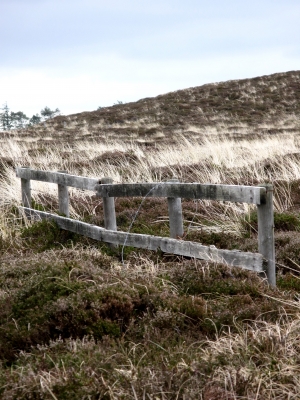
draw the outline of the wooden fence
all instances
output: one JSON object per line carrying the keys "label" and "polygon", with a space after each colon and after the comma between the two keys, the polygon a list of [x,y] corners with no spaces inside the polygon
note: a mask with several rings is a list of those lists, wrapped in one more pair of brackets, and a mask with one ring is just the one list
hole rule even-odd
{"label": "wooden fence", "polygon": [[[21,180],[23,210],[30,216],[36,215],[41,218],[54,220],[61,228],[98,240],[117,245],[123,245],[154,250],[160,249],[164,252],[212,261],[222,262],[232,266],[237,266],[257,272],[266,272],[269,285],[276,286],[274,235],[273,190],[272,185],[249,186],[235,185],[224,185],[189,183],[180,183],[176,180],[162,183],[114,184],[110,178],[96,179],[72,175],[64,171],[53,172],[36,170],[26,167],[16,168],[16,174]],[[224,250],[194,242],[178,240],[183,234],[183,222],[181,202],[181,198],[203,199],[236,202],[243,202],[257,205],[258,225],[258,253],[244,252],[236,250]],[[170,233],[170,238],[124,232],[117,232],[114,197],[135,197],[139,196],[147,197],[166,197],[168,202]],[[104,221],[104,228],[69,218],[69,200],[68,187],[94,191],[97,195],[103,199]],[[31,180],[36,180],[58,184],[59,213],[66,216],[62,216],[31,209]]]}

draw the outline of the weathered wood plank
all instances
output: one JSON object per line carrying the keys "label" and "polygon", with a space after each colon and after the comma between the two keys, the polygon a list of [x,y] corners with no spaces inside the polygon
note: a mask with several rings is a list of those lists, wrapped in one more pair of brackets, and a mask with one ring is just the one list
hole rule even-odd
{"label": "weathered wood plank", "polygon": [[21,184],[22,202],[23,206],[26,207],[30,208],[31,206],[31,185],[30,180],[22,178],[21,180]]}
{"label": "weathered wood plank", "polygon": [[99,179],[94,178],[90,178],[73,175],[57,172],[45,171],[35,170],[28,168],[16,168],[16,175],[17,177],[29,180],[35,180],[57,184],[76,188],[86,190],[94,191],[95,185],[99,183]]}
{"label": "weathered wood plank", "polygon": [[215,200],[237,202],[242,202],[256,204],[265,204],[266,189],[263,187],[258,187],[238,185],[220,185],[192,183],[149,183],[127,184],[100,184],[99,179],[83,177],[79,176],[55,172],[35,170],[28,168],[16,168],[16,175],[17,177],[29,180],[36,180],[64,185],[85,190],[96,190],[99,197],[134,197],[139,196],[146,197],[170,197]]}
{"label": "weathered wood plank", "polygon": [[266,191],[265,188],[261,187],[230,185],[198,184],[200,183],[175,183],[149,183],[127,184],[116,184],[112,185],[106,184],[98,184],[94,186],[98,197],[134,197],[139,196],[146,197],[164,197],[201,199],[227,201],[234,202],[242,202],[254,204],[264,204]]}
{"label": "weathered wood plank", "polygon": [[[115,202],[113,197],[104,197],[103,200],[104,221],[105,228],[108,230],[112,230],[116,231],[117,229],[116,219],[115,208]],[[103,183],[112,184],[112,178],[103,178],[102,181]]]}
{"label": "weathered wood plank", "polygon": [[[115,208],[115,201],[113,197],[105,197],[102,199],[103,201],[104,223],[105,229],[115,231],[117,231],[117,226]],[[112,178],[106,177],[108,178],[103,178],[102,177],[101,182],[107,184],[112,184],[113,182]],[[113,248],[117,246],[109,242],[109,247]]]}
{"label": "weathered wood plank", "polygon": [[[167,201],[168,201],[169,222],[170,230],[170,237],[173,238],[181,238],[183,235],[184,231],[183,224],[182,205],[181,198],[168,197]],[[178,179],[173,179],[168,183],[179,183]]]}
{"label": "weathered wood plank", "polygon": [[[59,212],[62,214],[67,217],[69,217],[69,198],[68,187],[64,185],[58,184],[58,194]],[[67,173],[67,171],[59,171],[57,172],[63,173]]]}
{"label": "weathered wood plank", "polygon": [[275,254],[274,229],[273,197],[273,186],[270,184],[266,184],[265,187],[267,192],[266,195],[266,204],[258,205],[257,209],[258,223],[258,247],[259,251],[264,257],[267,261],[267,267],[266,272],[269,284],[276,287],[276,277]]}
{"label": "weathered wood plank", "polygon": [[225,263],[231,266],[238,266],[250,270],[258,272],[263,272],[263,256],[258,253],[243,252],[217,249],[213,246],[204,246],[198,243],[179,240],[155,236],[146,235],[114,231],[104,229],[104,228],[52,214],[27,208],[21,207],[24,210],[31,213],[32,217],[53,220],[63,229],[71,231],[97,240],[119,245],[123,245],[147,249],[156,250],[160,249],[164,252],[176,254],[205,260]]}

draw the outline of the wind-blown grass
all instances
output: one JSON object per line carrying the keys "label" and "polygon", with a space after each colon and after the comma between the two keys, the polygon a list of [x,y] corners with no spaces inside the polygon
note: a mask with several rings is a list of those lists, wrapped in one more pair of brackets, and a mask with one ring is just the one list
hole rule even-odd
{"label": "wind-blown grass", "polygon": [[[289,73],[289,81],[280,74],[275,77],[207,86],[200,89],[195,88],[127,105],[120,105],[94,113],[59,118],[26,131],[2,133],[0,152],[0,398],[6,399],[202,399],[298,399],[300,389],[299,372],[300,214],[300,163],[297,73]],[[47,222],[33,223],[18,211],[21,202],[20,183],[14,170],[18,165],[45,170],[66,170],[72,174],[93,177],[112,177],[115,183],[165,181],[175,176],[185,182],[255,185],[268,182],[274,184],[275,238],[277,269],[277,289],[268,287],[265,277],[240,269],[153,252],[113,249],[104,244],[60,230],[55,224]],[[253,205],[183,199],[184,238],[221,248],[257,251],[257,216]],[[117,225],[120,230],[167,236],[169,231],[167,202],[163,199],[116,199]],[[70,189],[70,217],[103,226],[102,200],[93,193]],[[57,213],[57,185],[32,181],[33,206]],[[132,219],[141,208],[132,226]]]}

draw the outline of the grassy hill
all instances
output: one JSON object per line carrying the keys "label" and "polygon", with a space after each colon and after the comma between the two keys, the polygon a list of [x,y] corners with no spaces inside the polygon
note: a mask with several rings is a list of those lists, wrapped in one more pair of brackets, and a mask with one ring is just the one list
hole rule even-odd
{"label": "grassy hill", "polygon": [[[126,104],[120,104],[92,112],[58,117],[26,130],[0,133],[0,397],[4,399],[190,399],[297,399],[299,395],[299,367],[300,219],[300,71],[295,71],[251,79],[204,85]],[[47,222],[31,223],[17,210],[21,202],[20,183],[13,171],[17,165],[46,170],[66,170],[74,174],[100,178],[110,176],[116,182],[164,181],[176,175],[182,182],[203,182],[237,184],[254,184],[269,182],[274,185],[275,237],[277,268],[277,288],[269,288],[265,278],[241,269],[164,254],[126,248],[112,249],[104,244],[60,230],[55,224]],[[185,238],[221,248],[257,251],[257,219],[255,206],[183,199]],[[116,199],[118,230],[166,236],[169,234],[167,204],[165,199]],[[93,193],[70,189],[71,217],[103,226],[102,200]],[[32,181],[34,207],[57,213],[57,186]]]}
{"label": "grassy hill", "polygon": [[174,142],[179,135],[200,139],[207,136],[218,135],[228,138],[242,138],[249,135],[256,136],[278,134],[284,132],[299,133],[300,91],[300,71],[292,71],[285,73],[281,73],[249,79],[237,80],[210,84],[160,95],[154,98],[145,98],[133,103],[119,104],[92,112],[86,112],[65,116],[59,116],[37,127],[28,128],[22,135],[30,138],[37,135],[44,137],[45,141],[66,139],[70,141],[82,140],[82,138],[111,140],[117,138],[123,141],[132,141],[150,146],[162,142]]}

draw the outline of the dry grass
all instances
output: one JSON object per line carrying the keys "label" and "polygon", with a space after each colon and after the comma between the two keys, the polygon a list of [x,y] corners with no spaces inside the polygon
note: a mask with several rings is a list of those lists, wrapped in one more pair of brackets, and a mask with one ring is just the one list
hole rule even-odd
{"label": "dry grass", "polygon": [[117,137],[124,143],[137,142],[151,147],[156,145],[174,143],[179,135],[188,136],[200,140],[208,135],[213,136],[237,139],[267,136],[287,132],[295,135],[299,135],[300,74],[298,70],[289,72],[256,78],[210,84],[169,93],[152,98],[146,98],[134,103],[121,104],[95,111],[67,116],[59,116],[40,125],[22,132],[23,141],[27,140],[32,141],[33,136],[40,136],[40,140],[45,143],[61,141],[62,138],[67,138],[70,143],[81,141],[83,137],[90,140],[110,141]]}
{"label": "dry grass", "polygon": [[[1,317],[3,330],[9,343],[14,341],[16,349],[3,356],[13,368],[2,367],[2,399],[16,398],[67,399],[71,398],[144,399],[243,399],[296,398],[299,390],[297,353],[299,321],[298,302],[293,300],[297,290],[298,272],[287,276],[284,268],[277,281],[283,289],[266,296],[265,284],[258,278],[245,273],[235,275],[217,266],[209,266],[199,262],[195,264],[197,275],[203,280],[200,286],[193,286],[197,280],[191,269],[193,264],[180,259],[171,264],[161,255],[126,253],[126,263],[122,265],[117,256],[103,256],[110,250],[92,241],[68,236],[43,228],[34,233],[26,221],[16,213],[14,206],[20,204],[20,181],[15,177],[14,166],[22,165],[47,170],[67,169],[71,173],[96,177],[112,176],[115,182],[160,181],[176,175],[183,181],[246,184],[269,181],[275,184],[275,209],[279,215],[290,215],[297,207],[297,198],[292,189],[299,180],[300,161],[297,138],[289,134],[237,142],[226,138],[205,139],[201,143],[181,136],[175,145],[150,150],[134,143],[115,142],[108,145],[101,142],[54,143],[40,148],[37,142],[22,142],[13,138],[2,146],[1,210],[2,272],[6,278],[2,283],[0,299],[7,304],[16,304]],[[255,251],[256,241],[255,224],[249,219],[250,232],[244,220],[254,212],[248,205],[183,200],[187,238],[222,247]],[[69,287],[57,297],[50,296],[49,303],[40,306],[40,323],[44,331],[36,330],[36,318],[25,308],[26,322],[15,311],[18,297],[27,291],[20,269],[34,286],[46,293],[48,288],[34,278],[55,277],[58,287]],[[168,235],[167,206],[163,200],[149,200],[144,204],[132,229],[136,232]],[[101,199],[96,199],[92,193],[71,190],[71,213],[73,217],[103,224]],[[113,307],[113,314],[105,314],[100,336],[95,327],[101,312],[91,317],[78,317],[88,312],[83,306],[87,301],[81,293],[88,293],[100,302],[101,294],[114,287],[123,295],[122,315],[128,319],[120,325],[120,314],[116,311],[118,295],[113,291],[114,303],[110,304],[107,298],[99,309]],[[288,267],[297,270],[299,238],[297,220],[292,220],[292,232],[283,232],[282,220],[277,233],[277,258]],[[33,182],[33,199],[48,209],[57,210],[57,190],[55,185]],[[141,200],[117,199],[116,204],[119,228],[126,231]],[[44,312],[60,329],[55,331],[44,322]],[[57,271],[64,270],[67,265],[67,277]],[[8,271],[16,271],[8,281]],[[43,277],[43,268],[51,272]],[[221,272],[221,281],[214,273]],[[145,301],[148,307],[138,306]],[[70,322],[69,307],[73,315]],[[21,338],[14,331],[19,329]],[[245,281],[253,284],[243,286]],[[91,328],[83,329],[82,324]]]}
{"label": "dry grass", "polygon": [[[300,225],[299,210],[300,206],[299,89],[299,71],[267,77],[203,86],[97,111],[65,117],[58,117],[46,124],[21,132],[2,133],[0,152],[0,357],[0,396],[4,399],[204,399],[299,399],[299,361]],[[19,181],[13,172],[16,165],[45,170],[67,170],[73,174],[95,177],[111,176],[115,182],[163,181],[176,176],[183,182],[203,182],[254,185],[265,182],[273,182],[275,190],[275,220],[276,256],[279,264],[276,289],[269,288],[264,279],[246,271],[163,254],[125,249],[123,263],[119,252],[103,244],[62,231],[50,223],[32,224],[16,210],[21,198]],[[222,248],[257,251],[257,220],[254,208],[247,205],[183,199],[184,223],[186,238]],[[163,199],[146,199],[132,227],[133,232],[168,235],[167,204]],[[71,189],[71,216],[96,224],[103,225],[102,202],[91,193]],[[57,187],[50,184],[32,181],[32,193],[35,205],[55,212],[57,208]],[[143,199],[116,199],[118,229],[127,230]]]}
{"label": "dry grass", "polygon": [[[298,141],[293,135],[285,134],[259,139],[244,139],[237,142],[231,139],[217,138],[200,141],[182,136],[178,138],[176,144],[150,149],[135,143],[125,144],[117,141],[107,144],[100,141],[91,141],[84,140],[71,144],[61,141],[59,145],[55,143],[40,147],[40,141],[32,142],[22,142],[17,138],[8,140],[2,145],[0,159],[2,163],[1,172],[2,178],[0,184],[1,188],[0,203],[7,211],[2,212],[2,228],[9,215],[9,209],[12,204],[16,205],[20,203],[20,180],[15,177],[14,166],[30,166],[37,169],[48,170],[67,170],[73,174],[94,177],[111,176],[116,183],[125,182],[142,182],[163,181],[176,176],[183,182],[201,182],[253,185],[269,181],[276,185],[275,200],[275,211],[282,212],[290,210],[294,205],[290,186],[300,179],[300,161]],[[240,235],[242,227],[239,222],[242,216],[251,212],[252,208],[244,204],[217,205],[210,202],[199,201],[190,207],[189,216],[200,213],[204,209],[210,221],[222,229],[234,231]],[[101,202],[91,201],[93,193],[83,193],[72,188],[71,216],[81,218],[88,213],[94,215]],[[55,185],[32,181],[32,198],[38,203],[46,203],[48,207],[55,209],[57,202],[57,189]],[[194,228],[198,226],[195,219]],[[276,184],[283,181],[287,184]]]}

